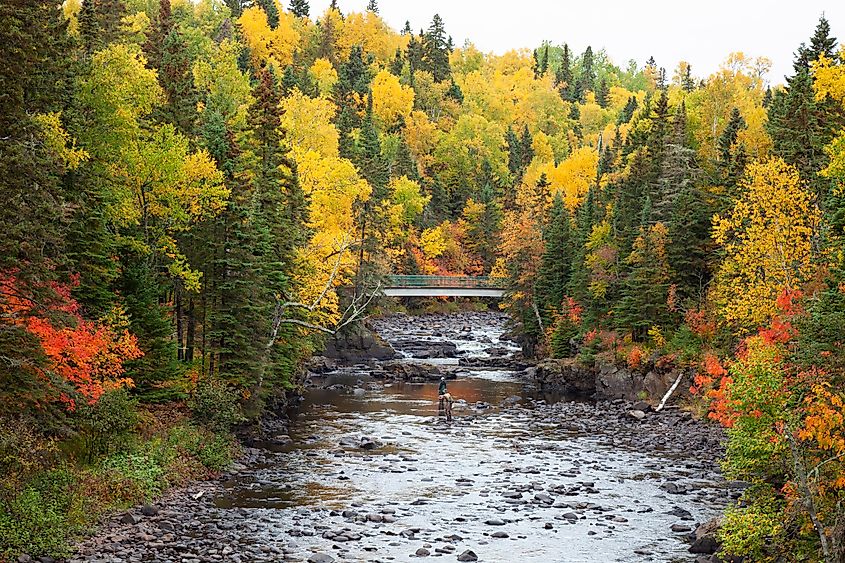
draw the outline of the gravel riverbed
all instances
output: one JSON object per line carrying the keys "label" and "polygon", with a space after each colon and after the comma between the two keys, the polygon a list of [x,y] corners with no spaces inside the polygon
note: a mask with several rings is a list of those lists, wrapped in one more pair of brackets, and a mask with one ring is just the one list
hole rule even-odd
{"label": "gravel riverbed", "polygon": [[[533,562],[696,561],[686,537],[698,524],[713,518],[738,494],[737,486],[722,479],[718,466],[723,436],[719,429],[675,409],[633,418],[630,403],[570,400],[541,393],[520,376],[517,348],[503,338],[506,318],[496,313],[464,313],[445,316],[393,316],[376,321],[376,328],[414,369],[412,380],[386,379],[379,363],[333,369],[312,378],[304,400],[293,415],[289,439],[246,449],[246,456],[218,480],[175,491],[150,507],[134,509],[105,521],[98,533],[81,543],[71,561],[135,562],[278,561],[417,561],[435,557],[447,561]],[[436,410],[438,373],[449,375],[449,391],[456,398],[454,422],[448,423]]]}

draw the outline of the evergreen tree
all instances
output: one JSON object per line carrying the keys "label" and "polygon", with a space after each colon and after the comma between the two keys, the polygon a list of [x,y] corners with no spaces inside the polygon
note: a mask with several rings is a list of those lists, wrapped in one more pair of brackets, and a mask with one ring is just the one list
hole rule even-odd
{"label": "evergreen tree", "polygon": [[588,91],[593,91],[595,88],[595,71],[593,67],[594,59],[592,49],[589,45],[581,57],[580,71],[578,77],[574,94],[574,98],[579,101],[584,101],[584,94]]}
{"label": "evergreen tree", "polygon": [[[49,285],[61,273],[65,251],[64,228],[65,194],[61,184],[62,165],[49,148],[42,129],[34,117],[39,113],[60,111],[66,87],[68,56],[66,24],[57,2],[46,0],[17,0],[0,3],[0,40],[4,46],[0,53],[0,189],[3,203],[0,207],[0,270],[3,276],[14,275],[15,292],[29,310],[43,315],[55,297]],[[35,393],[41,384],[33,367],[42,365],[43,354],[37,341],[23,326],[10,319],[6,305],[12,296],[4,278],[0,294],[0,307],[4,318],[0,323],[0,387],[18,393]]]}
{"label": "evergreen tree", "polygon": [[775,93],[768,108],[767,130],[772,138],[773,152],[798,169],[801,178],[811,186],[818,203],[824,207],[826,200],[831,196],[832,184],[828,179],[819,176],[818,172],[827,166],[829,159],[824,149],[845,124],[845,112],[841,105],[829,99],[816,100],[810,66],[821,54],[830,55],[836,40],[829,36],[829,25],[823,16],[817,26],[810,47],[800,46],[793,65],[796,74],[787,78],[786,88]]}
{"label": "evergreen tree", "polygon": [[683,74],[681,78],[681,86],[684,91],[688,93],[692,92],[696,87],[695,82],[691,74],[691,65],[687,64],[684,68]]}
{"label": "evergreen tree", "polygon": [[667,228],[661,222],[648,226],[647,210],[650,208],[646,200],[642,225],[632,250],[626,261],[630,270],[623,284],[621,296],[614,309],[614,317],[618,327],[631,331],[635,340],[643,340],[651,326],[666,326],[670,320],[670,313],[667,305],[669,293],[670,276],[669,264],[666,251]]}
{"label": "evergreen tree", "polygon": [[596,102],[599,106],[603,108],[607,108],[609,101],[609,89],[605,79],[601,79],[595,93]]}
{"label": "evergreen tree", "polygon": [[372,13],[377,14],[379,13],[379,9],[378,7],[377,0],[369,0],[366,9],[367,11]]}
{"label": "evergreen tree", "polygon": [[448,42],[443,21],[436,13],[428,30],[422,37],[422,55],[423,69],[431,73],[436,82],[441,82],[449,78],[451,74],[449,62],[449,49]]}
{"label": "evergreen tree", "polygon": [[416,162],[404,137],[401,137],[397,153],[396,160],[392,169],[392,176],[397,177],[404,176],[412,180],[418,181],[420,177],[419,171]]}
{"label": "evergreen tree", "polygon": [[458,84],[453,80],[452,80],[449,88],[446,93],[447,96],[455,101],[460,104],[463,103],[464,99],[463,93]]}
{"label": "evergreen tree", "polygon": [[617,123],[619,125],[624,124],[629,122],[633,116],[638,106],[638,103],[636,97],[630,96],[624,108],[620,113]]}
{"label": "evergreen tree", "polygon": [[80,38],[86,54],[90,55],[101,48],[102,44],[100,34],[99,23],[97,15],[96,0],[82,0],[81,6],[77,18]]}
{"label": "evergreen tree", "polygon": [[147,40],[144,45],[144,49],[150,68],[160,69],[162,62],[162,51],[166,40],[173,29],[173,24],[170,0],[160,0],[158,19],[151,25],[147,35]]}
{"label": "evergreen tree", "polygon": [[389,69],[391,73],[398,77],[401,77],[404,66],[404,61],[401,49],[397,47],[393,60],[391,61]]}
{"label": "evergreen tree", "polygon": [[161,48],[161,57],[158,75],[160,83],[167,97],[167,102],[161,112],[162,120],[172,122],[179,131],[188,136],[192,135],[196,120],[196,106],[197,98],[193,82],[192,63],[187,41],[178,28],[173,28],[166,37]]}
{"label": "evergreen tree", "polygon": [[256,4],[262,8],[266,15],[268,24],[271,29],[275,29],[278,27],[280,15],[276,4],[276,0],[255,0]]}
{"label": "evergreen tree", "polygon": [[571,53],[567,43],[563,47],[562,58],[560,64],[556,70],[555,75],[555,82],[563,99],[567,101],[572,101],[571,93],[574,86],[573,79]]}
{"label": "evergreen tree", "polygon": [[[406,54],[409,65],[409,68],[412,78],[415,71],[424,69],[423,56],[423,44],[411,33],[407,48]],[[423,35],[421,32],[421,38]]]}
{"label": "evergreen tree", "polygon": [[293,15],[301,18],[305,18],[309,17],[310,9],[308,0],[291,0],[290,5],[290,10]]}
{"label": "evergreen tree", "polygon": [[572,256],[573,244],[570,217],[560,192],[556,192],[543,234],[544,250],[537,276],[536,291],[537,301],[546,326],[550,326],[552,319],[552,311],[558,309],[566,295],[572,273]]}

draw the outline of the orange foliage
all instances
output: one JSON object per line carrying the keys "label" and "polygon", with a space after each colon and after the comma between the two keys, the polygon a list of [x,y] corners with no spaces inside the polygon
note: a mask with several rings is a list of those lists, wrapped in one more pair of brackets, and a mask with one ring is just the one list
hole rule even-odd
{"label": "orange foliage", "polygon": [[631,349],[628,354],[626,360],[628,366],[633,369],[637,368],[641,365],[644,358],[644,352],[640,347],[635,345]]}
{"label": "orange foliage", "polygon": [[[78,282],[77,278],[72,279],[70,284],[52,283],[51,288],[56,297],[49,311],[37,311],[19,288],[14,275],[0,276],[0,289],[4,297],[0,302],[0,313],[14,324],[22,327],[37,338],[49,363],[48,371],[74,388],[81,398],[93,405],[106,391],[132,385],[132,379],[123,377],[125,361],[139,358],[143,355],[138,347],[136,338],[125,329],[111,323],[87,320],[82,317],[78,303],[71,295],[71,290]],[[62,392],[59,396],[71,411],[75,408],[75,399]],[[71,322],[60,323],[51,317],[60,312]],[[42,379],[48,383],[47,373],[41,373]]]}

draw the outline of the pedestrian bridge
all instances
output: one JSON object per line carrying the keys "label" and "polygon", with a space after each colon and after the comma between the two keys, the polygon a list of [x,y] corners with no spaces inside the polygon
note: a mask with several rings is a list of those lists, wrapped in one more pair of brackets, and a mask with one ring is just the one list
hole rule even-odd
{"label": "pedestrian bridge", "polygon": [[383,291],[384,295],[394,297],[502,297],[504,293],[504,288],[501,280],[484,276],[439,276],[417,275],[394,275],[388,277]]}

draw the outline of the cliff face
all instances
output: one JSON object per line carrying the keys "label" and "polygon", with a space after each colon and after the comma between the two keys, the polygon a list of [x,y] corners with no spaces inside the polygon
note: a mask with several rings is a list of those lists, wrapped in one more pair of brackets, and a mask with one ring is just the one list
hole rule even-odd
{"label": "cliff face", "polygon": [[[555,389],[567,394],[589,396],[599,399],[623,399],[635,401],[644,397],[658,402],[677,379],[681,371],[677,369],[665,369],[655,368],[643,370],[635,370],[615,365],[584,366],[573,359],[546,359],[526,371],[527,375],[535,380],[541,388]],[[683,380],[689,376],[685,373],[678,390],[687,389],[690,385]]]}

